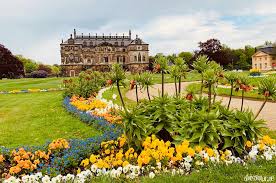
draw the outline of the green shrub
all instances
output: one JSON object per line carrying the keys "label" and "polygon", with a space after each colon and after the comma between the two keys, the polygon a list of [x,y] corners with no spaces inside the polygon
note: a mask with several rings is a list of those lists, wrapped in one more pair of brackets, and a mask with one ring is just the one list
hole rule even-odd
{"label": "green shrub", "polygon": [[88,98],[91,96],[96,95],[97,92],[104,86],[106,81],[106,75],[107,77],[108,73],[103,73],[105,74],[95,71],[88,70],[80,73],[80,75],[76,78],[71,79],[67,80],[64,80],[65,89],[64,96],[68,96],[71,97],[72,95],[76,95],[81,97]]}

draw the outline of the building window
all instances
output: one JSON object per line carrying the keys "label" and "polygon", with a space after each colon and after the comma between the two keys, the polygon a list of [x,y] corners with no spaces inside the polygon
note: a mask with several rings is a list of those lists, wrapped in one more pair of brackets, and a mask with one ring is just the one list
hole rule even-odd
{"label": "building window", "polygon": [[138,62],[141,62],[141,54],[139,52],[138,57]]}
{"label": "building window", "polygon": [[260,63],[260,69],[262,69],[262,63]]}
{"label": "building window", "polygon": [[90,45],[91,46],[93,46],[93,42],[91,40]]}
{"label": "building window", "polygon": [[124,42],[121,42],[121,46],[124,46]]}
{"label": "building window", "polygon": [[118,46],[118,42],[115,42],[115,46]]}
{"label": "building window", "polygon": [[257,64],[255,64],[255,68],[257,68]]}
{"label": "building window", "polygon": [[137,50],[142,50],[142,46],[137,46]]}
{"label": "building window", "polygon": [[119,63],[120,59],[118,55],[117,58],[117,63]]}
{"label": "building window", "polygon": [[265,60],[267,60],[267,56],[265,56]]}
{"label": "building window", "polygon": [[70,75],[69,73],[70,77],[75,77],[75,70],[70,70]]}
{"label": "building window", "polygon": [[108,63],[108,57],[104,57],[104,62],[107,63]]}
{"label": "building window", "polygon": [[146,61],[146,57],[144,55],[143,57],[143,61]]}
{"label": "building window", "polygon": [[137,62],[137,56],[134,56],[134,61]]}
{"label": "building window", "polygon": [[125,56],[123,56],[123,63],[125,63]]}
{"label": "building window", "polygon": [[267,63],[265,63],[265,68],[267,68]]}

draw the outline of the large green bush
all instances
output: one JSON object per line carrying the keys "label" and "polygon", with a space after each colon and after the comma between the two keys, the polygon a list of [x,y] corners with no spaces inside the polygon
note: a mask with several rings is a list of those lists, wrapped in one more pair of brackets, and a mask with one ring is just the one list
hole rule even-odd
{"label": "large green bush", "polygon": [[141,101],[134,109],[123,115],[123,121],[125,124],[125,132],[128,137],[131,137],[131,142],[135,142],[136,148],[142,145],[138,143],[145,137],[152,134],[156,134],[157,136],[165,141],[169,140],[176,144],[177,144],[185,139],[190,141],[190,143],[196,145],[207,146],[221,150],[225,149],[229,149],[236,154],[243,154],[244,145],[247,140],[253,141],[258,139],[264,126],[264,121],[254,119],[254,114],[250,111],[245,111],[241,112],[237,110],[230,110],[218,102],[214,103],[209,111],[208,99],[205,97],[194,98],[192,101],[177,97],[170,97],[166,95],[163,97],[156,97],[150,101]]}
{"label": "large green bush", "polygon": [[67,96],[71,97],[72,95],[76,95],[81,97],[88,98],[91,96],[96,95],[99,90],[105,85],[107,76],[108,76],[108,73],[103,73],[95,71],[88,70],[80,73],[80,75],[76,78],[72,78],[64,81],[65,90],[64,95]]}

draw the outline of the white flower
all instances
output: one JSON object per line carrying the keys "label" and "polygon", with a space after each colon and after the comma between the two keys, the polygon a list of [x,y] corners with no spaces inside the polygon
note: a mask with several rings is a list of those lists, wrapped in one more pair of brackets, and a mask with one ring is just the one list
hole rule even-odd
{"label": "white flower", "polygon": [[130,165],[128,165],[123,168],[123,173],[125,173],[125,174],[129,171],[130,167]]}
{"label": "white flower", "polygon": [[184,165],[187,171],[189,171],[191,167],[191,164],[187,162],[185,162]]}
{"label": "white flower", "polygon": [[149,178],[151,178],[151,179],[155,177],[155,174],[152,172],[149,173]]}
{"label": "white flower", "polygon": [[172,175],[174,176],[176,174],[176,170],[174,169],[172,169]]}
{"label": "white flower", "polygon": [[42,178],[42,182],[45,183],[50,183],[51,181],[50,177],[47,175],[46,175]]}
{"label": "white flower", "polygon": [[190,163],[193,159],[192,160],[191,156],[188,156],[184,158],[185,162],[186,162]]}
{"label": "white flower", "polygon": [[113,100],[115,100],[117,97],[117,95],[115,94],[112,95]]}
{"label": "white flower", "polygon": [[273,160],[272,159],[272,155],[269,151],[265,151],[267,152],[264,152],[264,156],[267,161]]}
{"label": "white flower", "polygon": [[162,165],[161,162],[158,162],[157,164],[157,168],[160,169],[161,169]]}
{"label": "white flower", "polygon": [[91,167],[91,171],[94,173],[96,173],[97,169],[97,167],[94,163]]}

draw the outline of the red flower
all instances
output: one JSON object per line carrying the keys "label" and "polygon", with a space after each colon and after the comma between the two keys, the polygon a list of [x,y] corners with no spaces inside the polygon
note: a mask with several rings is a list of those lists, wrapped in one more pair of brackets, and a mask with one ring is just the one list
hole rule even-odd
{"label": "red flower", "polygon": [[270,94],[269,91],[265,91],[264,94],[265,97],[269,97]]}
{"label": "red flower", "polygon": [[130,89],[132,90],[134,87],[136,83],[135,80],[131,80],[130,83]]}
{"label": "red flower", "polygon": [[190,93],[186,95],[186,99],[192,101],[193,99],[193,95]]}
{"label": "red flower", "polygon": [[155,68],[158,73],[161,69],[161,68],[160,64],[156,64],[155,67]]}
{"label": "red flower", "polygon": [[112,83],[112,80],[107,80],[106,83],[108,86],[112,85],[113,81]]}

